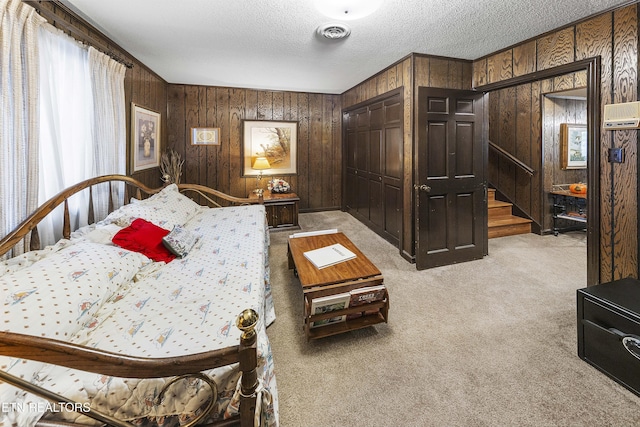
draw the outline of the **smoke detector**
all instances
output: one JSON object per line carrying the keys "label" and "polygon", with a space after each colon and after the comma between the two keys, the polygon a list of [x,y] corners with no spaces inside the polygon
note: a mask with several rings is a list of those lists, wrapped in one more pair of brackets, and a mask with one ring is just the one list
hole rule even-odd
{"label": "smoke detector", "polygon": [[351,32],[350,28],[343,24],[337,23],[332,23],[319,26],[316,33],[328,39],[334,40],[343,39],[349,36]]}

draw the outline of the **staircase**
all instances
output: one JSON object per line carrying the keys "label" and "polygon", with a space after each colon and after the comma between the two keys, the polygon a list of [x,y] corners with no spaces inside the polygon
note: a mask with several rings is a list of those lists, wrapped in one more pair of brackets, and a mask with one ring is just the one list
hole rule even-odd
{"label": "staircase", "polygon": [[500,201],[495,199],[495,189],[488,189],[488,238],[494,238],[512,235],[531,233],[532,220],[512,215],[512,204],[507,202]]}

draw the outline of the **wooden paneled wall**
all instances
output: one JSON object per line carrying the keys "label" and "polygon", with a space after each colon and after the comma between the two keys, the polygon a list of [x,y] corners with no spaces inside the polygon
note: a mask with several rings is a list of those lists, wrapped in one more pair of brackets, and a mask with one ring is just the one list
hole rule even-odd
{"label": "wooden paneled wall", "polygon": [[[127,146],[131,147],[131,129],[133,125],[131,122],[131,104],[133,103],[160,113],[161,117],[161,123],[160,148],[163,152],[167,146],[167,123],[168,119],[166,105],[168,84],[163,80],[145,67],[139,66],[135,66],[131,69],[127,70],[125,77],[125,94],[127,114]],[[152,168],[132,173],[132,163],[131,150],[127,149],[128,174],[146,184],[154,188],[163,185],[159,168]]]}
{"label": "wooden paneled wall", "polygon": [[[251,89],[171,84],[168,90],[168,145],[182,155],[185,162],[183,170],[182,182],[203,184],[238,197],[245,197],[255,188],[256,178],[242,178],[242,119],[298,121],[297,175],[280,176],[291,184],[293,190],[300,198],[300,211],[310,211],[340,208],[341,202],[342,149],[341,144],[341,101],[339,95],[274,91],[263,91]],[[191,127],[220,127],[220,146],[192,146],[190,140]],[[262,187],[266,188],[266,179],[262,179]]]}
{"label": "wooden paneled wall", "polygon": [[[400,87],[406,87],[412,78],[412,56],[404,58],[361,83],[343,93],[342,98],[343,109],[356,105]],[[405,91],[405,99],[407,94]]]}
{"label": "wooden paneled wall", "polygon": [[155,168],[145,170],[132,174],[130,145],[131,141],[131,102],[161,113],[161,147],[166,147],[166,117],[167,82],[121,48],[58,1],[27,1],[32,6],[55,27],[63,31],[72,37],[103,52],[115,55],[134,67],[126,69],[124,86],[125,90],[127,126],[127,173],[147,185],[155,188],[162,185],[159,169]]}
{"label": "wooden paneled wall", "polygon": [[400,251],[405,258],[412,259],[415,253],[414,242],[414,221],[413,168],[414,148],[417,143],[413,137],[418,134],[414,127],[417,123],[415,115],[418,111],[415,107],[418,87],[422,86],[457,89],[471,89],[472,65],[471,61],[417,54],[411,54],[342,94],[342,105],[344,109],[360,104],[397,88],[403,88],[403,127],[404,131],[403,154],[403,219],[401,245]]}
{"label": "wooden paneled wall", "polygon": [[[638,4],[632,4],[541,36],[535,39],[475,61],[473,65],[473,86],[481,90],[485,85],[597,56],[601,56],[601,109],[605,104],[636,101],[638,90]],[[638,149],[638,134],[637,130],[613,131],[601,131],[600,140],[601,164],[600,177],[600,260],[601,282],[638,275]],[[622,147],[625,151],[627,160],[620,164],[607,163],[607,150],[611,147]],[[539,96],[537,88],[531,94]]]}

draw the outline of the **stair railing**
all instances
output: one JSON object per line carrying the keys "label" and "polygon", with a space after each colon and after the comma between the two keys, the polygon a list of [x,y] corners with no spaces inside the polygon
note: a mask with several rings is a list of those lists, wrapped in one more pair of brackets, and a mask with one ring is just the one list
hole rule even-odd
{"label": "stair railing", "polygon": [[535,171],[519,159],[496,144],[491,141],[488,141],[490,148],[494,150],[514,164],[520,168],[530,176],[533,176]]}

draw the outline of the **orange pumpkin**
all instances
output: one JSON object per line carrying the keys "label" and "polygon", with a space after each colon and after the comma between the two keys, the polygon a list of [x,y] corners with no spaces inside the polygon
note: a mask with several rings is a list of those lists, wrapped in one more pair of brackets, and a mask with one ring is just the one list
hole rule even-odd
{"label": "orange pumpkin", "polygon": [[571,184],[569,185],[569,189],[571,193],[580,194],[586,194],[587,192],[587,187],[585,184],[579,183],[574,183],[576,184]]}

